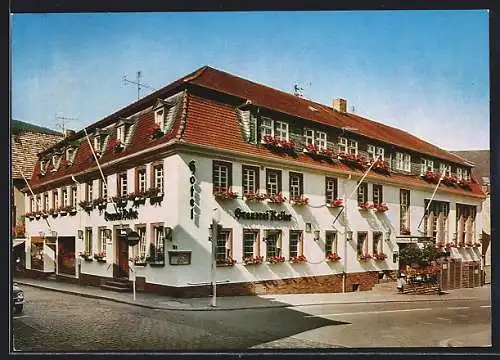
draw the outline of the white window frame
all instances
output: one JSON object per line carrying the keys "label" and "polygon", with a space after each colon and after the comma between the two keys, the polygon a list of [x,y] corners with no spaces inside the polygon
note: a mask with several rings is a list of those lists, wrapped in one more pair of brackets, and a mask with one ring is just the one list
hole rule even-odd
{"label": "white window frame", "polygon": [[104,257],[106,256],[107,233],[108,228],[104,227],[99,227],[98,230],[98,237],[97,252],[102,252]]}
{"label": "white window frame", "polygon": [[262,118],[261,127],[261,139],[265,136],[270,136],[274,137],[274,120],[267,118]]}
{"label": "white window frame", "polygon": [[257,193],[259,189],[257,187],[257,169],[246,167],[242,168],[243,174],[243,193],[246,194],[252,194]]}
{"label": "white window frame", "polygon": [[445,175],[451,175],[451,165],[448,165],[444,163],[440,163],[439,171],[441,175],[442,174],[445,173]]}
{"label": "white window frame", "polygon": [[342,153],[347,153],[348,151],[348,139],[344,137],[340,137],[338,138],[338,142],[339,152]]}
{"label": "white window frame", "polygon": [[348,153],[350,154],[357,155],[358,153],[358,141],[352,139],[348,139]]}
{"label": "white window frame", "polygon": [[72,147],[68,147],[65,152],[65,157],[67,161],[72,162],[73,160],[73,156],[75,149]]}
{"label": "white window frame", "polygon": [[214,179],[213,177],[214,182],[213,187],[215,191],[228,191],[230,187],[229,175],[230,171],[229,170],[229,166],[224,164],[219,163],[215,163],[213,164],[214,168],[213,170],[214,172]]}
{"label": "white window frame", "polygon": [[86,197],[86,201],[90,201],[90,203],[93,199],[93,181],[90,181],[85,183],[86,191],[85,195]]}
{"label": "white window frame", "polygon": [[372,247],[373,255],[383,253],[383,232],[373,232],[373,242],[372,240],[373,245]]}
{"label": "white window frame", "polygon": [[314,144],[315,143],[314,130],[305,128],[304,133],[305,143],[306,145],[310,144]]}
{"label": "white window frame", "polygon": [[421,161],[421,175],[425,174],[425,172],[429,171],[433,172],[434,170],[434,164],[433,160],[422,158]]}
{"label": "white window frame", "polygon": [[45,191],[43,198],[44,199],[43,208],[44,210],[48,210],[49,208],[49,194],[46,192]]}
{"label": "white window frame", "polygon": [[299,174],[295,173],[291,173],[289,174],[290,188],[290,199],[299,198],[303,195],[301,192],[301,177]]}
{"label": "white window frame", "polygon": [[463,169],[458,167],[457,168],[456,172],[457,178],[458,180],[462,180],[463,178],[463,172],[462,174]]}
{"label": "white window frame", "polygon": [[315,146],[316,146],[318,150],[323,150],[327,148],[327,133],[323,131],[316,131],[315,134]]}
{"label": "white window frame", "polygon": [[128,184],[127,173],[122,173],[118,175],[119,177],[119,192],[118,196],[126,196],[128,193]]}
{"label": "white window frame", "polygon": [[368,153],[370,158],[377,159],[378,156],[380,156],[380,160],[384,161],[384,148],[382,147],[378,147],[369,144],[368,146],[367,144],[367,153]]}
{"label": "white window frame", "polygon": [[91,227],[85,227],[84,236],[84,251],[90,254],[92,254],[93,248],[93,228]]}
{"label": "white window frame", "polygon": [[71,189],[71,206],[76,209],[77,205],[78,205],[78,187],[76,186],[72,186]]}
{"label": "white window frame", "polygon": [[104,198],[102,199],[107,199],[108,197],[108,193],[107,184],[103,179],[99,179],[99,197]]}
{"label": "white window frame", "polygon": [[163,166],[164,165],[160,164],[153,167],[153,175],[154,187],[158,189],[159,189],[160,194],[164,192],[164,171]]}
{"label": "white window frame", "polygon": [[275,129],[274,133],[277,138],[281,140],[289,140],[289,127],[287,122],[279,121],[275,121]]}
{"label": "white window frame", "polygon": [[155,120],[155,124],[159,126],[162,132],[165,132],[165,120],[166,110],[164,106],[161,107],[155,110],[155,114],[154,116]]}
{"label": "white window frame", "polygon": [[52,205],[55,210],[57,210],[60,206],[59,194],[59,190],[54,190],[52,193]]}
{"label": "white window frame", "polygon": [[[289,255],[290,259],[292,257],[299,256],[303,255],[303,235],[302,231],[298,230],[290,230],[289,235]],[[292,253],[292,241],[296,241],[292,239],[292,236],[297,236],[296,251],[295,249]]]}
{"label": "white window frame", "polygon": [[411,169],[411,157],[410,155],[406,153],[396,152],[396,169],[399,170],[409,172]]}
{"label": "white window frame", "polygon": [[374,205],[378,205],[382,203],[383,201],[383,185],[379,184],[372,184],[372,189],[373,203]]}
{"label": "white window frame", "polygon": [[66,187],[62,188],[62,205],[65,206],[69,206],[69,195],[68,191]]}
{"label": "white window frame", "polygon": [[266,192],[269,188],[270,191],[267,192],[269,196],[273,196],[278,194],[280,189],[279,188],[279,182],[280,184],[279,177],[280,176],[279,172],[273,171],[268,171],[270,172],[266,172]]}
{"label": "white window frame", "polygon": [[147,187],[147,180],[146,169],[138,169],[137,172],[137,180],[138,182],[137,186],[138,192],[145,192]]}
{"label": "white window frame", "polygon": [[95,135],[93,141],[94,139],[93,148],[94,146],[94,151],[100,153],[102,152],[103,139],[103,135]]}
{"label": "white window frame", "polygon": [[[259,240],[259,231],[255,229],[243,229],[242,250],[242,258],[244,259],[249,257],[252,258],[259,256],[260,251]],[[246,239],[245,238],[249,233],[252,237],[253,235],[252,246],[252,254],[250,255],[246,252],[245,251],[245,243]]]}
{"label": "white window frame", "polygon": [[[325,231],[325,257],[328,253],[337,254],[338,254],[338,232],[336,231],[329,230]],[[330,236],[334,237],[333,238],[331,244],[329,244],[330,240]]]}

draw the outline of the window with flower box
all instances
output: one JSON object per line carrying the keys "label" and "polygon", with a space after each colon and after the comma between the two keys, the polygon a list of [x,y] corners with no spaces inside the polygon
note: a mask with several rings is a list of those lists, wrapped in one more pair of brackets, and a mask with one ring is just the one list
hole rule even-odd
{"label": "window with flower box", "polygon": [[147,254],[147,244],[146,229],[146,225],[136,225],[136,230],[135,230],[139,236],[139,241],[138,246],[135,246],[134,252],[134,256],[139,258],[139,262],[144,262],[146,258]]}
{"label": "window with flower box", "polygon": [[448,165],[444,163],[440,163],[440,165],[439,170],[440,174],[444,174],[443,173],[448,176],[452,175],[451,174],[451,165]]}
{"label": "window with flower box", "polygon": [[92,232],[92,227],[86,227],[85,230],[85,238],[84,251],[89,254],[91,254],[93,249],[92,246],[93,239]]}
{"label": "window with flower box", "polygon": [[49,194],[46,192],[45,191],[43,198],[44,199],[43,202],[43,210],[48,211],[50,207],[49,206]]}
{"label": "window with flower box", "polygon": [[299,173],[291,172],[289,174],[289,186],[290,200],[296,200],[301,198],[303,194],[303,174]]}
{"label": "window with flower box", "polygon": [[230,191],[232,184],[232,164],[228,162],[224,162],[213,160],[213,179],[212,177],[213,184],[213,193],[219,192],[223,192]]}
{"label": "window with flower box", "polygon": [[470,205],[460,204],[456,203],[456,220],[457,238],[458,244],[462,245],[471,244],[475,242],[475,226],[476,210],[476,206]]}
{"label": "window with flower box", "polygon": [[152,224],[152,240],[150,244],[149,254],[149,258],[150,262],[155,263],[159,263],[164,264],[164,253],[165,249],[164,245],[164,227],[162,223],[158,224]]}
{"label": "window with flower box", "polygon": [[326,204],[332,203],[338,196],[338,180],[335,178],[329,177],[325,177],[325,198]]}
{"label": "window with flower box", "polygon": [[89,202],[92,202],[93,198],[93,181],[90,181],[85,184],[85,200]]}
{"label": "window with flower box", "polygon": [[302,231],[292,230],[290,230],[289,237],[289,258],[291,258],[303,255],[303,235]]}
{"label": "window with flower box", "polygon": [[433,160],[430,160],[422,158],[421,161],[421,168],[420,175],[422,175],[426,173],[428,171],[432,172],[434,171]]}
{"label": "window with flower box", "polygon": [[243,229],[243,259],[252,259],[256,257],[260,256],[260,251],[259,232],[258,230],[250,229]]}
{"label": "window with flower box", "polygon": [[135,191],[138,193],[143,193],[146,191],[147,183],[146,172],[146,168],[144,167],[139,167],[141,168],[136,168],[135,187]]}
{"label": "window with flower box", "polygon": [[368,184],[364,182],[359,185],[357,192],[358,201],[358,205],[361,204],[367,203],[368,201]]}
{"label": "window with flower box", "polygon": [[372,250],[373,255],[375,255],[383,253],[383,233],[381,232],[373,232],[373,252]]}
{"label": "window with flower box", "polygon": [[107,186],[103,179],[99,179],[99,198],[106,199],[107,199],[108,195]]}
{"label": "window with flower box", "polygon": [[424,203],[425,209],[429,206],[429,207],[425,214],[424,219],[424,233],[428,236],[433,237],[437,244],[443,244],[447,242],[448,238],[448,225],[449,203],[441,201],[433,200],[429,205],[429,201],[427,198]]}
{"label": "window with flower box", "polygon": [[342,153],[347,153],[348,151],[348,139],[344,137],[340,137],[338,138],[338,142],[339,152]]}
{"label": "window with flower box", "polygon": [[72,186],[71,189],[71,206],[75,209],[77,208],[78,200],[78,190],[77,186]]}
{"label": "window with flower box", "polygon": [[105,227],[99,227],[98,230],[98,237],[97,252],[102,253],[103,257],[107,256],[106,255],[106,245],[107,241],[108,229]]}
{"label": "window with flower box", "polygon": [[377,147],[373,145],[368,145],[367,148],[367,153],[369,154],[369,158],[376,159],[378,158],[376,157],[380,157],[380,160],[384,161],[384,148],[382,147]]}
{"label": "window with flower box", "polygon": [[163,164],[155,164],[152,168],[152,174],[153,172],[152,181],[152,187],[157,188],[161,194],[164,192],[164,171]]}
{"label": "window with flower box", "polygon": [[410,235],[410,190],[400,189],[400,234],[405,234]]}
{"label": "window with flower box", "polygon": [[411,157],[409,154],[398,152],[396,152],[396,158],[395,169],[398,170],[403,171],[410,172],[411,168]]}
{"label": "window with flower box", "polygon": [[268,118],[262,118],[261,124],[260,129],[261,127],[261,141],[266,136],[270,136],[275,137],[282,140],[288,140],[289,138],[288,123],[280,121],[276,121]]}
{"label": "window with flower box", "polygon": [[118,174],[117,191],[117,195],[121,197],[122,197],[126,196],[128,192],[127,185],[128,185],[127,180],[127,172],[125,172]]}
{"label": "window with flower box", "polygon": [[358,153],[358,142],[355,140],[349,139],[348,144],[348,153],[350,154],[357,155]]}
{"label": "window with flower box", "polygon": [[275,121],[275,137],[282,140],[288,140],[289,133],[288,130],[288,123],[280,121]]}
{"label": "window with flower box", "polygon": [[52,193],[52,204],[53,204],[52,208],[56,210],[60,207],[59,198],[59,192],[58,190],[54,190]]}
{"label": "window with flower box", "polygon": [[230,229],[223,229],[218,232],[218,236],[216,245],[215,254],[216,263],[221,264],[226,264],[228,260],[233,259],[232,254],[232,233]]}
{"label": "window with flower box", "polygon": [[325,234],[325,256],[328,256],[329,253],[334,254],[338,254],[338,246],[337,235],[337,231],[326,231]]}
{"label": "window with flower box", "polygon": [[368,232],[357,232],[357,255],[358,257],[367,255],[368,253]]}
{"label": "window with flower box", "polygon": [[280,257],[281,255],[281,239],[282,237],[281,230],[266,230],[265,241],[266,239],[266,260],[268,261],[273,257]]}
{"label": "window with flower box", "polygon": [[66,207],[69,206],[69,196],[68,191],[66,187],[65,186],[62,190],[62,205]]}
{"label": "window with flower box", "polygon": [[382,204],[383,200],[383,186],[378,184],[373,184],[372,187],[373,203],[374,205],[378,205]]}
{"label": "window with flower box", "polygon": [[315,146],[318,150],[325,149],[327,148],[327,136],[326,132],[309,129],[305,129],[304,134],[305,140],[305,144],[311,144]]}
{"label": "window with flower box", "polygon": [[281,171],[279,170],[270,169],[266,169],[266,187],[267,195],[270,196],[274,196],[282,192],[281,181]]}
{"label": "window with flower box", "polygon": [[274,136],[274,126],[273,121],[272,119],[264,118],[262,119],[261,128],[261,139],[262,139],[266,136]]}
{"label": "window with flower box", "polygon": [[242,165],[242,176],[243,194],[256,194],[259,190],[259,168],[257,167]]}

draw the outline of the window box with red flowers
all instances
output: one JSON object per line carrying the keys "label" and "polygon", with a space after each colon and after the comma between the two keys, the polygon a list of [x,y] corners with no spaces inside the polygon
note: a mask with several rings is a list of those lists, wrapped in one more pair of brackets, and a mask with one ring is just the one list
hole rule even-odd
{"label": "window box with red flowers", "polygon": [[358,256],[358,260],[361,261],[367,261],[371,259],[372,259],[372,255],[368,254],[366,254]]}
{"label": "window box with red flowers", "polygon": [[27,218],[31,220],[34,220],[35,218],[35,212],[29,212],[25,213],[25,218]]}
{"label": "window box with red flowers", "polygon": [[59,215],[59,210],[54,208],[52,208],[48,210],[48,212],[51,216],[55,218],[56,217]]}
{"label": "window box with red flowers", "polygon": [[230,200],[235,199],[238,197],[238,193],[232,191],[228,189],[214,189],[214,190],[213,194],[216,199],[221,200]]}
{"label": "window box with red flowers", "polygon": [[65,216],[67,213],[71,213],[75,212],[76,214],[76,209],[75,209],[71,206],[62,206],[59,208],[59,212],[61,216]]}
{"label": "window box with red flowers", "polygon": [[285,197],[280,193],[269,197],[268,199],[270,203],[284,203],[286,201],[286,197]]}
{"label": "window box with red flowers", "polygon": [[101,251],[101,252],[94,253],[94,259],[98,261],[99,262],[106,262],[106,260],[104,252]]}
{"label": "window box with red flowers", "polygon": [[91,201],[81,201],[80,200],[79,205],[86,213],[90,215],[90,213],[92,210],[93,209],[93,205]]}
{"label": "window box with red flowers", "polygon": [[442,180],[442,183],[448,186],[452,186],[453,187],[457,186],[457,183],[458,181],[455,175],[446,175],[448,176],[444,176]]}
{"label": "window box with red flowers", "polygon": [[460,180],[458,180],[457,185],[463,189],[467,190],[471,190],[472,188],[472,182],[468,180],[462,179]]}
{"label": "window box with red flowers", "polygon": [[124,148],[124,144],[119,140],[117,140],[113,145],[113,149],[114,153],[118,153],[122,152]]}
{"label": "window box with red flowers", "polygon": [[374,259],[378,261],[382,261],[387,259],[387,255],[385,254],[386,253],[380,252],[374,255]]}
{"label": "window box with red flowers", "polygon": [[304,206],[308,204],[310,199],[302,196],[298,196],[300,197],[295,197],[289,200],[292,205],[300,206]]}
{"label": "window box with red flowers", "polygon": [[151,135],[153,140],[156,139],[158,139],[164,136],[164,132],[161,129],[159,125],[155,124],[155,126],[152,130],[152,131]]}
{"label": "window box with red flowers", "polygon": [[299,256],[294,256],[289,259],[290,262],[296,264],[305,263],[307,262],[307,258],[303,255],[297,255]]}
{"label": "window box with red flowers", "polygon": [[266,135],[262,137],[261,144],[265,145],[265,146],[274,151],[285,152],[294,152],[296,147],[295,143],[291,140],[282,139],[268,135]]}
{"label": "window box with red flowers", "polygon": [[83,251],[85,252],[80,252],[79,256],[85,260],[85,261],[92,262],[93,260],[92,256],[91,256],[90,252],[87,252]]}
{"label": "window box with red flowers", "polygon": [[448,249],[452,248],[456,248],[456,244],[452,242],[449,242],[445,244],[445,248]]}
{"label": "window box with red flowers", "polygon": [[373,204],[369,202],[361,202],[359,203],[358,204],[358,209],[361,211],[365,211],[369,210],[373,208]]}
{"label": "window box with red flowers", "polygon": [[390,174],[389,164],[387,161],[381,160],[376,160],[372,159],[371,161],[370,159],[369,165],[373,164],[371,170],[378,173],[387,175]]}
{"label": "window box with red flowers", "polygon": [[242,197],[247,201],[260,201],[267,200],[268,198],[267,194],[255,193],[247,193]]}
{"label": "window box with red flowers", "polygon": [[388,211],[389,208],[388,207],[385,203],[381,203],[379,204],[375,204],[374,207],[375,211],[381,213]]}
{"label": "window box with red flowers", "polygon": [[127,199],[133,201],[133,206],[137,208],[138,207],[141,205],[144,205],[146,200],[145,192],[139,191],[141,192],[135,192],[128,194]]}
{"label": "window box with red flowers", "polygon": [[255,265],[262,264],[263,262],[263,256],[257,256],[255,257],[248,257],[243,259],[243,263],[246,265]]}
{"label": "window box with red flowers", "polygon": [[339,153],[338,156],[339,160],[341,161],[348,166],[354,169],[358,169],[363,170],[366,168],[366,160],[363,156],[359,155],[350,154],[344,153]]}
{"label": "window box with red flowers", "polygon": [[275,264],[284,263],[285,261],[285,257],[281,256],[273,256],[268,259],[267,258],[267,263],[271,264]]}
{"label": "window box with red flowers", "polygon": [[219,259],[216,260],[216,266],[220,267],[229,266],[227,267],[233,266],[236,264],[236,260],[229,257],[225,258]]}
{"label": "window box with red flowers", "polygon": [[310,155],[317,155],[318,151],[317,147],[313,144],[306,144],[304,147],[303,152]]}
{"label": "window box with red flowers", "polygon": [[328,252],[326,255],[326,257],[327,261],[332,262],[336,262],[340,260],[341,260],[341,258],[337,253],[333,252]]}
{"label": "window box with red flowers", "polygon": [[163,199],[164,195],[162,191],[161,192],[159,188],[151,188],[147,190],[146,189],[145,196],[148,197],[150,199],[150,203],[151,205],[160,204]]}
{"label": "window box with red flowers", "polygon": [[422,176],[421,174],[422,179],[430,183],[432,183],[436,184],[439,182],[440,174],[436,172],[428,171],[426,171]]}
{"label": "window box with red flowers", "polygon": [[147,265],[146,256],[140,256],[138,255],[133,258],[129,259],[129,261],[134,262],[132,263],[136,266],[141,266],[143,267]]}
{"label": "window box with red flowers", "polygon": [[326,206],[329,207],[334,208],[341,207],[345,206],[343,204],[343,199],[339,198],[335,198],[335,199],[329,202],[327,202]]}

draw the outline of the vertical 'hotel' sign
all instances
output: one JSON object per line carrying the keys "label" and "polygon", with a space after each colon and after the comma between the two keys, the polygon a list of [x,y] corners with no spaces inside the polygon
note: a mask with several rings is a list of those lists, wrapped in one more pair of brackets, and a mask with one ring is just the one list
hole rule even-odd
{"label": "vertical 'hotel' sign", "polygon": [[195,173],[196,171],[195,160],[191,160],[188,165],[191,172],[191,175],[189,179],[190,185],[190,218],[194,220],[194,216],[195,196],[195,186],[196,180]]}

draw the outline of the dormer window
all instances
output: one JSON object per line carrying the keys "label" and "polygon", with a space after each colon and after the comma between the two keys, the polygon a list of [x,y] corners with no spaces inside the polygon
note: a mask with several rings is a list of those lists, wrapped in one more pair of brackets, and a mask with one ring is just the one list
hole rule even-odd
{"label": "dormer window", "polygon": [[289,131],[288,123],[267,118],[263,118],[261,125],[261,141],[266,136],[276,137],[281,140],[289,140]]}
{"label": "dormer window", "polygon": [[58,170],[61,161],[61,157],[60,154],[54,154],[52,157],[52,171],[54,172]]}
{"label": "dormer window", "polygon": [[327,136],[326,132],[321,131],[317,131],[309,129],[305,129],[305,134],[304,132],[305,140],[305,144],[308,145],[313,144],[318,150],[325,149],[326,149],[327,145]]}
{"label": "dormer window", "polygon": [[410,172],[411,168],[411,155],[406,153],[404,153],[396,152],[396,156],[395,169],[403,171]]}
{"label": "dormer window", "polygon": [[443,163],[440,163],[439,171],[442,175],[443,173],[447,176],[450,176],[451,174],[451,165],[447,165]]}
{"label": "dormer window", "polygon": [[460,180],[470,180],[470,176],[468,170],[466,169],[461,168],[457,167],[457,179]]}
{"label": "dormer window", "polygon": [[355,140],[349,139],[348,144],[348,153],[350,154],[357,155],[358,149],[358,142]]}
{"label": "dormer window", "polygon": [[43,175],[45,175],[47,168],[49,162],[46,160],[41,160],[40,163],[40,173]]}
{"label": "dormer window", "polygon": [[172,126],[174,118],[174,112],[176,111],[171,110],[175,107],[176,103],[160,99],[157,99],[156,103],[153,108],[154,114],[154,120],[157,127],[165,134],[169,132]]}
{"label": "dormer window", "polygon": [[96,153],[97,157],[101,155],[104,149],[105,143],[106,138],[109,133],[109,131],[105,129],[96,129],[93,139],[93,148]]}
{"label": "dormer window", "polygon": [[126,133],[125,124],[124,124],[117,127],[117,141],[123,144],[124,142],[125,144],[125,135]]}
{"label": "dormer window", "polygon": [[369,157],[375,159],[380,156],[380,160],[384,161],[384,148],[382,147],[377,147],[373,145],[368,145],[367,148],[367,152],[369,155]]}
{"label": "dormer window", "polygon": [[163,131],[164,131],[165,119],[165,109],[163,106],[155,111],[155,124]]}
{"label": "dormer window", "polygon": [[431,160],[421,158],[421,175],[425,174],[428,171],[433,172],[434,170],[433,161]]}
{"label": "dormer window", "polygon": [[96,153],[97,154],[101,153],[102,145],[103,141],[102,140],[102,136],[98,135],[100,136],[95,136],[93,140],[94,140],[93,146]]}

